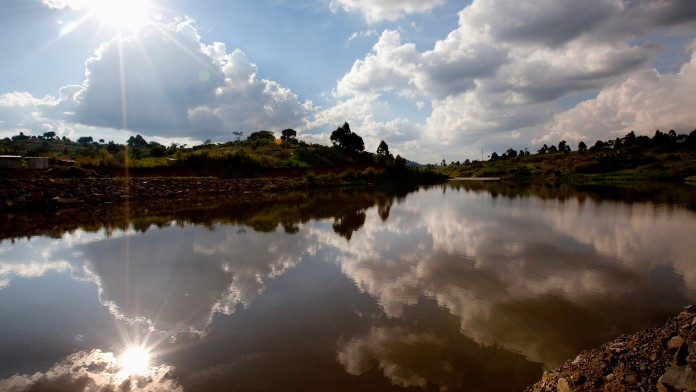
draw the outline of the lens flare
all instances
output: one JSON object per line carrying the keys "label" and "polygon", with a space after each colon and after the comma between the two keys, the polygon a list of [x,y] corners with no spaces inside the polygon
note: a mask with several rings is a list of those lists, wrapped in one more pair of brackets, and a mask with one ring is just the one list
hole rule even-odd
{"label": "lens flare", "polygon": [[88,3],[88,8],[92,14],[99,18],[104,24],[112,26],[121,30],[132,30],[140,28],[148,22],[150,17],[150,5],[147,1],[141,0],[93,0]]}
{"label": "lens flare", "polygon": [[151,356],[148,350],[143,347],[135,346],[127,349],[118,357],[118,364],[121,369],[119,373],[122,377],[128,377],[132,375],[142,375],[147,373],[150,371],[151,363],[150,365]]}

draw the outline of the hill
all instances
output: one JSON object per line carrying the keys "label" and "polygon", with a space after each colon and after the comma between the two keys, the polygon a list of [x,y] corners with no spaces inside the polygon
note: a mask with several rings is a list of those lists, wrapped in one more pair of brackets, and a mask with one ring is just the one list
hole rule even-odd
{"label": "hill", "polygon": [[306,186],[327,185],[360,184],[380,182],[411,182],[432,183],[447,178],[429,169],[409,167],[406,159],[399,156],[393,157],[384,141],[376,153],[365,152],[361,136],[351,132],[347,123],[332,133],[333,146],[310,144],[295,138],[296,132],[290,129],[284,130],[279,140],[269,131],[253,132],[247,139],[220,143],[207,142],[191,147],[174,144],[167,146],[154,142],[149,142],[139,135],[130,138],[125,145],[102,141],[94,142],[91,137],[83,137],[74,142],[66,138],[58,139],[54,135],[30,136],[22,134],[0,140],[0,155],[42,156],[51,158],[52,168],[47,171],[39,171],[0,169],[0,177],[11,178],[43,177],[56,178],[173,177],[255,178],[268,177],[283,177],[301,179]]}
{"label": "hill", "polygon": [[527,182],[574,183],[589,183],[643,181],[696,181],[696,130],[687,135],[677,135],[674,130],[664,134],[658,130],[652,138],[645,136],[637,136],[632,131],[622,138],[606,141],[597,141],[590,149],[581,141],[577,151],[572,151],[565,141],[561,141],[558,146],[543,146],[536,154],[510,149],[502,154],[493,153],[488,161],[458,162],[438,166],[438,171],[451,177],[498,177],[505,181]]}

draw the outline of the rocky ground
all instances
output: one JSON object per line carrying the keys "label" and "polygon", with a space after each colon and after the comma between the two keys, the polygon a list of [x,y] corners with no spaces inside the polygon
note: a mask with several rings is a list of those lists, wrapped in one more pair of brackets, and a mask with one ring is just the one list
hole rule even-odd
{"label": "rocky ground", "polygon": [[690,305],[676,317],[667,321],[664,325],[629,335],[622,336],[598,348],[583,352],[557,369],[546,371],[540,381],[525,390],[529,392],[558,391],[696,391],[696,313],[696,306]]}
{"label": "rocky ground", "polygon": [[154,177],[152,178],[110,178],[62,179],[35,179],[29,180],[0,178],[0,210],[24,210],[34,208],[63,208],[67,206],[81,206],[120,203],[133,200],[171,199],[183,199],[204,196],[222,196],[269,191],[283,191],[300,188],[303,184],[294,179],[280,178],[241,178],[237,179],[193,178]]}

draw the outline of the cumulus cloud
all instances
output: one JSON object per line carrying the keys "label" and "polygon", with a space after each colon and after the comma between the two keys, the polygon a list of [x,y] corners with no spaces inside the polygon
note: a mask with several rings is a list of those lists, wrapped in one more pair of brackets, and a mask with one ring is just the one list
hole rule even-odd
{"label": "cumulus cloud", "polygon": [[346,369],[349,374],[360,375],[370,370],[373,366],[372,362],[376,361],[386,377],[390,379],[393,384],[403,387],[418,387],[425,388],[430,384],[436,384],[443,390],[461,385],[463,376],[451,363],[445,359],[449,346],[447,341],[433,334],[423,333],[414,333],[401,328],[373,328],[368,336],[364,338],[356,338],[344,345],[338,355],[338,360]]}
{"label": "cumulus cloud", "polygon": [[44,373],[36,373],[32,375],[16,375],[0,381],[0,390],[11,392],[17,392],[43,390],[60,391],[74,391],[78,390],[101,391],[105,392],[109,391],[124,390],[136,392],[142,392],[171,391],[180,392],[184,390],[172,376],[173,366],[163,365],[151,368],[144,375],[122,375],[122,368],[117,359],[112,353],[99,350],[90,351],[82,351],[72,354]]}
{"label": "cumulus cloud", "polygon": [[[336,259],[342,270],[362,290],[375,298],[387,316],[398,319],[407,317],[409,307],[414,306],[424,297],[433,299],[461,320],[461,329],[467,336],[484,345],[496,344],[553,367],[585,346],[597,344],[609,338],[605,331],[626,328],[630,324],[651,322],[640,318],[652,311],[641,312],[631,321],[617,320],[613,312],[626,306],[640,306],[644,299],[662,295],[679,300],[696,294],[696,278],[690,263],[691,243],[687,236],[692,230],[682,224],[679,217],[650,205],[633,206],[628,213],[622,204],[530,199],[513,199],[503,212],[494,201],[481,203],[477,194],[461,194],[456,205],[442,205],[433,201],[440,192],[433,192],[410,198],[405,202],[391,208],[389,220],[384,222],[372,211],[368,211],[365,224],[349,243],[334,241],[329,244],[342,250]],[[595,325],[605,325],[592,335],[573,326],[581,318],[594,320]],[[344,362],[348,368],[356,372],[366,367],[365,361]],[[654,276],[658,270],[675,271],[661,281]],[[536,239],[551,236],[557,239],[553,243],[541,244]],[[548,314],[561,312],[564,317],[548,321]],[[345,351],[371,357],[362,349]],[[630,260],[631,269],[623,268],[624,260]],[[680,292],[674,292],[674,287],[684,287]],[[543,332],[533,328],[543,324]]]}
{"label": "cumulus cloud", "polygon": [[[261,129],[302,128],[314,107],[310,101],[301,102],[296,94],[274,81],[257,78],[257,68],[240,49],[228,54],[224,43],[203,44],[193,21],[187,19],[167,24],[149,24],[130,36],[113,39],[102,44],[86,62],[85,79],[80,85],[67,86],[61,89],[57,97],[37,98],[26,92],[12,92],[0,96],[0,114],[4,115],[0,129],[5,131],[28,130],[57,131],[58,135],[69,133],[75,128],[129,129],[147,136],[168,138],[191,137],[201,139],[223,139],[234,130],[253,131]],[[51,0],[46,4],[57,9],[76,5]]]}
{"label": "cumulus cloud", "polygon": [[696,126],[694,115],[693,104],[696,100],[696,53],[692,52],[691,61],[682,66],[677,74],[662,74],[653,69],[642,69],[634,71],[622,82],[602,90],[596,98],[585,101],[571,109],[556,115],[548,128],[551,132],[541,141],[565,139],[576,143],[584,139],[585,143],[608,139],[606,131],[612,131],[611,137],[621,137],[632,130],[640,134],[652,133],[658,127],[664,130],[674,129],[687,132]]}
{"label": "cumulus cloud", "polygon": [[239,49],[228,55],[224,44],[203,45],[192,21],[186,20],[175,24],[163,25],[151,25],[141,30],[134,36],[121,40],[116,39],[103,45],[87,63],[86,79],[81,90],[75,96],[75,113],[73,119],[80,123],[105,127],[137,129],[150,136],[185,136],[194,134],[213,139],[228,135],[233,129],[252,130],[303,125],[303,119],[313,106],[309,102],[301,103],[295,94],[273,81],[256,78],[257,68]]}
{"label": "cumulus cloud", "polygon": [[394,21],[408,14],[429,12],[436,7],[445,3],[445,0],[409,0],[397,2],[386,0],[380,0],[376,1],[368,0],[333,0],[330,7],[335,11],[341,8],[348,12],[360,12],[369,23],[374,23],[383,20],[387,20]]}
{"label": "cumulus cloud", "polygon": [[[384,31],[370,54],[357,61],[337,84],[336,93],[344,102],[356,102],[356,96],[379,103],[385,91],[419,100],[429,99],[433,111],[422,124],[424,134],[416,142],[422,154],[429,147],[452,145],[450,152],[461,151],[461,145],[498,146],[526,146],[538,140],[540,132],[558,111],[558,100],[582,93],[605,91],[603,95],[614,95],[613,91],[643,75],[656,74],[647,66],[655,54],[656,46],[636,41],[657,34],[693,34],[696,30],[694,5],[676,0],[659,2],[642,1],[624,2],[593,0],[589,4],[564,1],[522,1],[511,4],[501,1],[475,1],[460,12],[458,27],[428,50],[419,51],[414,44],[402,41],[398,31]],[[599,132],[605,132],[615,125],[609,109],[592,118]],[[643,121],[642,127],[653,128],[663,126],[655,123],[663,118],[637,115],[635,123]],[[677,112],[676,116],[686,122],[696,122],[696,116]],[[662,74],[650,87],[656,87],[672,77]],[[647,109],[653,102],[646,99],[639,105]]]}

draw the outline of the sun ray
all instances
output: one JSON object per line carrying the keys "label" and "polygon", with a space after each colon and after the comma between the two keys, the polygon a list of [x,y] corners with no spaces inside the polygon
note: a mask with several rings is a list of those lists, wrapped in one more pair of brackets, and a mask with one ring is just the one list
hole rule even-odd
{"label": "sun ray", "polygon": [[116,28],[119,32],[136,30],[150,22],[151,10],[152,7],[148,1],[140,0],[92,0],[87,6],[90,14],[97,18],[104,24]]}

